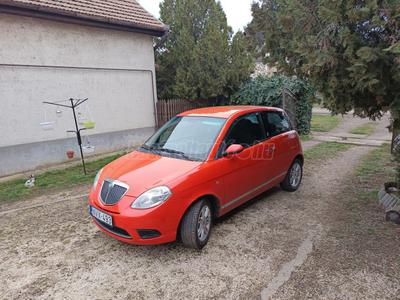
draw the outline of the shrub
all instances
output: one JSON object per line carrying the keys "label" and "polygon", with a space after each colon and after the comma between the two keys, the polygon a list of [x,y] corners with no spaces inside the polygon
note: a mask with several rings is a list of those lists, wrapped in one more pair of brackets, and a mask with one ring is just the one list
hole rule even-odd
{"label": "shrub", "polygon": [[[315,97],[315,89],[306,82],[295,78],[294,79],[290,79],[284,76],[278,76],[269,78],[262,76],[260,76],[255,79],[247,81],[240,86],[236,92],[231,95],[229,102],[230,105],[257,105],[278,107],[283,108],[283,87],[285,86],[287,103],[289,103],[290,97],[287,95],[292,93],[295,98],[295,116],[289,115],[294,123],[299,134],[309,134],[310,130],[310,125],[312,113],[312,102]],[[285,109],[287,110],[287,105],[285,105]]]}

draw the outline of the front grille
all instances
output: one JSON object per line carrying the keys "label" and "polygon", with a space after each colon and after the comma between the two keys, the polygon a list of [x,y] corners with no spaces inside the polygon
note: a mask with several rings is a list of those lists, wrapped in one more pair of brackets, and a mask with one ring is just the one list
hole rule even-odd
{"label": "front grille", "polygon": [[101,189],[100,196],[100,197],[102,201],[105,205],[114,205],[119,202],[128,190],[129,186],[126,184],[117,180],[109,178],[104,179]]}
{"label": "front grille", "polygon": [[96,223],[101,227],[107,231],[108,231],[118,236],[125,238],[132,239],[128,232],[121,228],[113,226],[111,226],[100,221],[95,218],[93,218]]}

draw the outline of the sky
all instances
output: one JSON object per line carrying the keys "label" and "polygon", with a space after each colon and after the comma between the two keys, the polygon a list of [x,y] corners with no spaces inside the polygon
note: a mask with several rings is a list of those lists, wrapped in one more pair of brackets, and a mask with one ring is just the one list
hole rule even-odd
{"label": "sky", "polygon": [[[252,20],[251,13],[251,5],[254,0],[220,0],[222,6],[225,13],[227,17],[228,23],[232,28],[235,33],[239,30],[243,31],[243,27],[247,25]],[[159,18],[159,3],[164,0],[138,0],[139,3],[149,12],[157,18]]]}

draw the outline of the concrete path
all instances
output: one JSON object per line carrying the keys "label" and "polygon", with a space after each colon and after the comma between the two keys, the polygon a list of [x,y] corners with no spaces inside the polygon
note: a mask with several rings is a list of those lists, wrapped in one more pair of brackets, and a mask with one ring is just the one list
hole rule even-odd
{"label": "concrete path", "polygon": [[[342,116],[343,122],[329,132],[311,132],[312,140],[304,142],[302,142],[303,150],[310,148],[321,142],[326,141],[367,146],[373,146],[377,147],[382,145],[384,143],[391,143],[392,134],[386,129],[390,124],[390,115],[386,114],[380,119],[382,120],[373,121],[367,118],[361,118],[357,116],[353,116],[352,113]],[[369,135],[352,134],[348,132],[363,125],[365,125],[369,123],[373,124],[375,126],[375,130],[373,134]],[[329,110],[322,108],[313,108],[313,114],[331,115],[330,114]]]}

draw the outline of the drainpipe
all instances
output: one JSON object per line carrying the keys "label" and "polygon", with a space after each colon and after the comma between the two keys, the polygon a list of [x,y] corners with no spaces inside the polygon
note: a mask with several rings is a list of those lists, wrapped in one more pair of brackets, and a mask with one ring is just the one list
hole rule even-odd
{"label": "drainpipe", "polygon": [[[164,29],[164,34],[162,38],[154,47],[154,52],[166,41],[169,35],[170,27],[169,25],[165,25]],[[154,88],[153,73],[152,76],[152,80],[153,96],[155,119],[156,129],[159,127],[157,115],[157,107],[156,102],[157,102],[155,97]]]}
{"label": "drainpipe", "polygon": [[169,35],[170,27],[169,25],[165,25],[164,30],[165,28],[164,34],[162,38],[154,47],[154,51],[156,51],[167,39]]}

